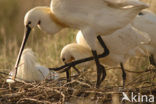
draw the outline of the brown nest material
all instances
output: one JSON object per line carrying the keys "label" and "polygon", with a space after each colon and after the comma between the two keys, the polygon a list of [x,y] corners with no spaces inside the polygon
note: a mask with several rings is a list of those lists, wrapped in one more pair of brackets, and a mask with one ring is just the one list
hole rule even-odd
{"label": "brown nest material", "polygon": [[[4,76],[0,75],[0,104],[60,104],[64,103],[77,104],[81,104],[80,102],[93,104],[97,103],[98,104],[103,104],[103,103],[107,104],[111,104],[112,100],[112,94],[119,94],[121,100],[122,96],[122,91],[119,91],[119,86],[114,86],[104,81],[103,85],[98,89],[94,88],[95,82],[85,78],[82,73],[81,75],[77,77],[73,77],[71,82],[67,83],[65,78],[60,78],[57,80],[46,80],[39,83],[35,82],[31,83],[22,82],[18,82],[11,84],[6,83],[6,76]],[[147,71],[140,73],[136,77],[133,81],[129,81],[127,82],[127,86],[133,86],[130,88],[123,91],[125,92],[132,92],[130,91],[140,92],[143,94],[151,94],[156,95],[156,89],[155,80],[156,82],[155,75],[156,69],[152,69],[151,71]],[[149,80],[148,76],[151,76]],[[151,75],[151,73],[155,73],[153,74]],[[144,76],[146,75],[147,77]]]}

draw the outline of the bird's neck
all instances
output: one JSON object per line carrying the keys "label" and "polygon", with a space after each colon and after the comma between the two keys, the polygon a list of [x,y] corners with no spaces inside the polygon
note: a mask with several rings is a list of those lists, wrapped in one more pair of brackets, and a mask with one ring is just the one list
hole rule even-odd
{"label": "bird's neck", "polygon": [[58,25],[64,27],[70,27],[68,25],[64,23],[55,16],[54,13],[51,12],[50,15],[51,19]]}

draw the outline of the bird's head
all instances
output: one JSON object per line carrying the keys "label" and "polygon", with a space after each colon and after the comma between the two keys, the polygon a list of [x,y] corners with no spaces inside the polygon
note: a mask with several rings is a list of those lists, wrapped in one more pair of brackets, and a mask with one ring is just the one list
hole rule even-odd
{"label": "bird's head", "polygon": [[75,43],[70,43],[72,44],[69,44],[63,47],[63,49],[61,51],[60,58],[61,58],[63,62],[67,63],[71,62],[75,60],[84,59],[82,58],[90,57],[92,54],[90,49],[83,46],[79,44]]}
{"label": "bird's head", "polygon": [[32,9],[26,13],[25,17],[24,18],[24,26],[27,27],[27,26],[31,28],[33,28],[39,24],[40,24],[40,20],[41,22],[40,18],[39,14],[40,15],[39,9],[37,8],[38,9],[34,8]]}
{"label": "bird's head", "polygon": [[64,63],[69,63],[73,61],[74,60],[76,59],[72,56],[72,54],[67,50],[68,51],[63,50],[61,53],[61,56],[60,57]]}
{"label": "bird's head", "polygon": [[[89,57],[93,56],[92,55],[92,53],[90,49],[79,44],[75,43],[70,43],[72,44],[69,44],[63,47],[63,49],[61,51],[60,57],[65,64],[67,64],[74,61],[83,59]],[[82,66],[85,67],[83,66],[87,67],[91,65],[92,63],[92,61],[88,61],[88,62],[81,63],[81,64],[77,66]]]}
{"label": "bird's head", "polygon": [[75,60],[74,56],[70,47],[70,45],[68,45],[64,47],[61,52],[60,57],[64,63],[68,63],[73,61],[74,60]]}
{"label": "bird's head", "polygon": [[54,34],[61,30],[61,29],[65,27],[65,25],[56,18],[52,12],[51,12],[49,7],[36,7],[32,9],[27,12],[24,18],[24,25],[26,29],[27,32],[28,30],[28,32],[33,28],[37,26],[38,27],[43,31],[49,34]]}

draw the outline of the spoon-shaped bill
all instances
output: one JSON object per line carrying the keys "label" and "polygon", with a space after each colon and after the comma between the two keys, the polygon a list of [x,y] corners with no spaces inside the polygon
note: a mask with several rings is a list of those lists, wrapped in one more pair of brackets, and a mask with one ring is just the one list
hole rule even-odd
{"label": "spoon-shaped bill", "polygon": [[31,31],[31,28],[27,25],[25,30],[23,39],[20,49],[16,62],[15,67],[15,72],[14,77],[11,78],[14,80],[15,80],[18,68],[21,57],[22,54],[26,43],[28,38]]}

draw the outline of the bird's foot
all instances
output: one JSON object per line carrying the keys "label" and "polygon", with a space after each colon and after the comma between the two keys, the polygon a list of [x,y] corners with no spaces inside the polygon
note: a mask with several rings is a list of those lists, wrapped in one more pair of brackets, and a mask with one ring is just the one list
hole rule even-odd
{"label": "bird's foot", "polygon": [[106,75],[105,67],[103,65],[99,64],[98,66],[97,64],[97,79],[96,88],[99,88],[100,86],[100,85],[104,79],[105,79]]}

